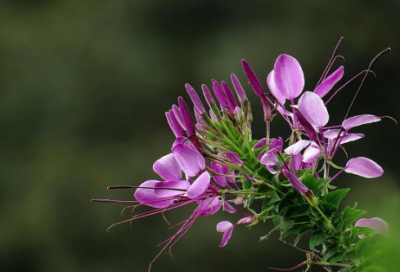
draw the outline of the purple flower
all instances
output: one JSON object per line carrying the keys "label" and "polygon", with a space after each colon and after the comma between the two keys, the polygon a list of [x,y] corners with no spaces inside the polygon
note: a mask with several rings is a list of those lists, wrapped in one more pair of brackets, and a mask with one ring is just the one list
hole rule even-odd
{"label": "purple flower", "polygon": [[349,160],[346,165],[344,169],[345,172],[350,173],[361,176],[361,177],[370,178],[374,178],[378,177],[382,175],[384,171],[383,170],[378,164],[371,160],[367,158],[363,157],[357,157],[359,158],[354,158]]}
{"label": "purple flower", "polygon": [[228,85],[225,81],[222,81],[221,85],[227,101],[228,105],[229,108],[231,112],[234,112],[236,108],[238,105]]}
{"label": "purple flower", "polygon": [[303,184],[296,176],[289,171],[284,169],[282,170],[284,175],[287,179],[288,179],[292,186],[296,188],[302,195],[308,196],[309,191],[308,187]]}
{"label": "purple flower", "polygon": [[218,101],[221,105],[222,109],[223,108],[229,107],[227,98],[226,97],[225,93],[222,89],[218,82],[214,79],[212,81],[212,89]]}
{"label": "purple flower", "polygon": [[343,77],[344,72],[344,68],[345,67],[341,66],[339,68],[328,77],[315,89],[314,93],[318,95],[322,98],[328,93],[339,80]]}
{"label": "purple flower", "polygon": [[178,97],[179,109],[180,109],[181,117],[183,124],[189,136],[194,136],[195,134],[195,127],[187,105],[182,97]]}
{"label": "purple flower", "polygon": [[162,157],[153,164],[153,171],[155,172],[161,177],[165,180],[177,181],[182,179],[181,178],[182,171],[180,166],[176,160],[174,154],[171,153]]}
{"label": "purple flower", "polygon": [[190,198],[196,198],[204,194],[207,190],[210,184],[210,176],[208,172],[204,172],[198,177],[188,189],[186,193],[186,195]]}
{"label": "purple flower", "polygon": [[300,95],[304,87],[304,75],[301,67],[298,61],[293,57],[288,55],[282,54],[277,59],[274,66],[273,75],[273,81],[276,87],[276,91],[281,94],[277,97],[281,96],[291,101]]}
{"label": "purple flower", "polygon": [[231,237],[231,236],[233,232],[234,225],[228,221],[222,221],[218,223],[216,229],[218,232],[222,232],[223,234],[221,243],[219,247],[223,247],[226,246],[226,245]]}
{"label": "purple flower", "polygon": [[310,124],[318,128],[321,128],[325,126],[329,120],[329,115],[327,109],[322,100],[318,95],[312,92],[306,91],[300,98],[298,104],[298,108],[301,113]]}
{"label": "purple flower", "polygon": [[245,92],[236,75],[232,73],[231,76],[231,80],[238,97],[241,105],[243,106],[244,101],[247,97]]}
{"label": "purple flower", "polygon": [[178,143],[173,146],[172,151],[174,155],[177,162],[188,177],[198,176],[199,172],[205,169],[205,159],[197,149],[188,141],[182,143]]}
{"label": "purple flower", "polygon": [[229,159],[231,163],[236,165],[240,167],[243,167],[243,163],[238,154],[234,152],[229,151],[225,153],[225,156]]}
{"label": "purple flower", "polygon": [[[389,235],[389,225],[385,221],[380,218],[376,217],[369,219],[363,218],[357,221],[355,224],[356,227],[367,227],[371,228],[375,230],[375,233],[378,233],[387,236]],[[365,235],[360,235],[359,238],[361,239],[365,237]]]}
{"label": "purple flower", "polygon": [[246,60],[242,59],[241,62],[242,62],[242,66],[244,70],[244,72],[250,84],[257,96],[261,97],[264,96],[264,91],[256,75],[249,64]]}
{"label": "purple flower", "polygon": [[342,125],[343,125],[343,128],[347,131],[354,127],[356,127],[362,125],[371,123],[378,122],[382,119],[378,117],[377,116],[365,114],[366,115],[361,115],[352,117],[345,120]]}
{"label": "purple flower", "polygon": [[273,70],[268,74],[267,79],[267,84],[270,90],[272,95],[276,98],[281,106],[285,105],[286,99],[278,89],[275,83],[274,78],[274,70]]}
{"label": "purple flower", "polygon": [[194,105],[196,110],[197,110],[200,115],[202,115],[206,113],[204,106],[196,92],[190,84],[186,83],[185,86],[186,89]]}
{"label": "purple flower", "polygon": [[233,230],[235,226],[244,225],[252,223],[257,219],[255,217],[251,215],[243,218],[239,220],[236,224],[232,224],[231,222],[227,221],[222,221],[217,224],[216,230],[223,233],[222,239],[221,243],[219,247],[223,248],[222,247],[226,246],[232,235]]}
{"label": "purple flower", "polygon": [[171,129],[176,137],[186,136],[186,135],[176,118],[173,111],[171,110],[165,113],[169,125]]}

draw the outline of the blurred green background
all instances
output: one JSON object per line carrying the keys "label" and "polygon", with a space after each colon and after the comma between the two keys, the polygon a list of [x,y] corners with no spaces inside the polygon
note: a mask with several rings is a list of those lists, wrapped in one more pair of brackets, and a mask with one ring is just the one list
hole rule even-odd
{"label": "blurred green background", "polygon": [[[187,97],[184,87],[186,81],[199,90],[201,83],[210,83],[210,79],[228,80],[232,71],[245,83],[239,59],[247,58],[264,84],[277,56],[282,53],[293,55],[301,62],[306,78],[306,89],[313,89],[340,37],[346,37],[339,52],[346,57],[344,82],[363,69],[376,54],[389,46],[394,50],[382,58],[374,68],[378,78],[369,77],[351,114],[371,113],[379,116],[388,115],[400,119],[400,0],[280,1],[252,0],[211,1],[91,0],[2,0],[0,4],[0,182],[0,271],[75,271],[120,271],[147,271],[148,265],[159,250],[156,245],[174,234],[160,216],[140,220],[105,231],[108,226],[129,217],[129,211],[120,216],[122,205],[114,204],[90,203],[91,198],[131,199],[133,191],[106,191],[107,185],[126,184],[138,185],[147,179],[158,177],[152,171],[152,162],[169,152],[174,137],[165,120],[164,114],[180,95]],[[224,249],[218,249],[221,235],[214,230],[220,220],[237,221],[240,216],[220,213],[210,218],[201,218],[173,250],[175,260],[163,253],[151,271],[267,271],[267,267],[290,267],[304,260],[304,255],[277,241],[277,233],[264,243],[258,243],[258,238],[270,231],[271,224],[260,224],[249,230],[244,227],[235,229],[232,239]],[[385,169],[385,176],[371,181],[344,174],[337,185],[353,188],[345,203],[359,202],[359,207],[369,211],[368,217],[378,216],[388,220],[394,232],[399,225],[400,192],[399,176],[400,128],[387,118],[376,124],[358,129],[368,137],[345,147],[350,157],[363,156],[372,158]],[[329,104],[332,124],[341,122],[360,80],[352,83]],[[263,138],[262,109],[251,90],[247,88],[255,112],[254,137]],[[169,221],[177,223],[192,212],[193,206],[166,214]],[[273,136],[289,136],[281,121],[273,123]],[[338,160],[343,164],[345,156],[340,154]],[[344,62],[340,59],[335,67]]]}

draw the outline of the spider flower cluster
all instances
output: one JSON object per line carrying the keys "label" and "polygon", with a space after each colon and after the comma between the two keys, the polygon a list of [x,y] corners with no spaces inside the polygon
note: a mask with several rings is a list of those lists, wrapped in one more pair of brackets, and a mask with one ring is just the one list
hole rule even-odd
{"label": "spider flower cluster", "polygon": [[[328,126],[330,115],[328,109],[331,100],[347,83],[337,87],[344,74],[343,65],[330,74],[329,71],[336,57],[335,52],[314,91],[304,90],[305,82],[303,71],[298,61],[293,57],[285,54],[278,56],[272,70],[266,78],[267,87],[262,84],[246,60],[241,61],[247,81],[242,85],[235,74],[231,74],[230,82],[213,80],[210,87],[203,84],[199,93],[189,84],[184,85],[195,107],[192,113],[182,97],[178,97],[178,103],[166,112],[166,119],[176,138],[171,147],[171,152],[156,161],[153,166],[153,171],[160,176],[160,180],[147,180],[139,186],[112,186],[108,189],[125,188],[136,188],[133,201],[119,201],[132,204],[127,207],[147,206],[153,208],[115,225],[166,212],[191,204],[194,208],[192,214],[185,220],[176,225],[177,230],[174,235],[162,243],[163,248],[153,261],[166,249],[173,246],[186,233],[199,217],[213,216],[217,211],[238,214],[237,222],[221,221],[215,229],[223,234],[219,247],[227,246],[235,227],[250,226],[271,219],[275,225],[274,230],[280,231],[282,240],[291,234],[295,234],[294,247],[305,233],[311,233],[306,261],[297,266],[317,264],[325,266],[339,266],[345,271],[359,271],[373,264],[375,259],[367,257],[379,237],[388,234],[389,226],[381,218],[362,218],[366,212],[350,206],[339,212],[338,205],[350,189],[337,189],[334,185],[337,178],[345,172],[367,178],[378,178],[384,173],[382,169],[375,161],[362,156],[350,158],[344,166],[334,164],[335,153],[345,144],[362,139],[365,134],[352,132],[353,128],[381,121],[381,117],[370,114],[364,114],[346,118],[342,123]],[[263,108],[266,128],[266,138],[252,139],[252,124],[253,116],[249,100],[243,87],[250,85],[259,99]],[[270,137],[273,121],[280,116],[290,128],[292,134],[274,138]],[[120,202],[112,200],[97,200],[108,202]],[[269,234],[259,239],[264,241]],[[336,91],[327,99],[332,90]],[[369,72],[364,70],[359,75]],[[199,94],[203,95],[204,104]]]}

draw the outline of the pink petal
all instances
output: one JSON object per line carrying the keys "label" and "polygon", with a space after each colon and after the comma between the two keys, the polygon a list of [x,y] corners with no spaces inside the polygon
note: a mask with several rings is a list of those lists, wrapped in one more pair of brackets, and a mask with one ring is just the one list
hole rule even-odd
{"label": "pink petal", "polygon": [[295,98],[300,95],[304,87],[304,75],[301,67],[299,63],[296,59],[291,56],[283,54],[278,57],[275,63],[274,68],[274,81],[278,90],[280,91],[281,95],[287,99],[291,100]]}
{"label": "pink petal", "polygon": [[233,227],[233,224],[231,222],[227,221],[222,221],[218,223],[216,228],[218,232],[224,232],[228,230]]}
{"label": "pink petal", "polygon": [[205,166],[205,161],[204,157],[200,154],[200,152],[183,144],[178,144],[172,148],[172,153],[174,154],[175,158],[183,171],[184,171],[187,176],[192,177],[198,175],[200,171],[204,170]]}
{"label": "pink petal", "polygon": [[357,140],[365,137],[365,135],[361,133],[351,133],[353,134],[348,134],[343,137],[340,143],[342,144],[350,142],[355,141]]}
{"label": "pink petal", "polygon": [[230,160],[231,163],[241,167],[243,166],[243,163],[240,158],[238,154],[234,152],[230,151],[229,151],[225,153],[226,157]]}
{"label": "pink petal", "polygon": [[278,90],[274,81],[274,70],[273,70],[268,74],[267,79],[267,84],[271,92],[271,93],[278,101],[282,106],[284,105],[286,100],[285,98],[279,90]]}
{"label": "pink petal", "polygon": [[181,169],[173,154],[172,153],[162,157],[153,164],[153,170],[161,177],[165,180],[174,180],[176,181],[181,179]]}
{"label": "pink petal", "polygon": [[256,75],[249,64],[246,60],[242,59],[241,61],[244,72],[247,78],[249,83],[253,89],[256,94],[256,95],[260,97],[264,95],[264,91]]}
{"label": "pink petal", "polygon": [[210,216],[214,214],[220,209],[222,205],[222,201],[217,197],[213,197],[207,199],[198,201],[198,206],[195,211],[201,216]]}
{"label": "pink petal", "polygon": [[318,158],[321,153],[321,151],[318,146],[315,145],[315,144],[311,144],[304,152],[303,157],[303,162],[306,163],[311,163],[313,164]]}
{"label": "pink petal", "polygon": [[308,191],[309,191],[308,187],[303,184],[295,175],[288,171],[284,169],[282,170],[284,175],[287,179],[288,179],[292,186],[296,188],[301,194],[306,195],[307,195]]}
{"label": "pink petal", "polygon": [[266,152],[262,157],[260,160],[260,163],[265,165],[268,166],[274,166],[278,164],[279,162],[277,158],[277,157],[276,153],[272,152]]}
{"label": "pink petal", "polygon": [[170,181],[160,182],[156,183],[154,187],[155,187],[154,192],[155,196],[159,197],[160,198],[169,198],[174,196],[183,195],[190,185],[190,182],[189,182],[185,180],[181,180],[179,181]]}
{"label": "pink petal", "polygon": [[311,144],[312,142],[308,140],[301,140],[293,144],[285,149],[284,152],[287,154],[292,156],[297,154],[301,152],[304,148]]}
{"label": "pink petal", "polygon": [[[214,175],[214,179],[217,184],[222,187],[227,187],[227,184],[226,177],[221,175]],[[210,167],[211,165],[211,169],[215,171],[216,173],[220,174],[224,174],[222,167],[222,166],[213,162],[211,162]]]}
{"label": "pink petal", "polygon": [[339,80],[343,77],[344,72],[344,68],[345,67],[341,66],[339,68],[328,77],[315,89],[314,93],[318,95],[322,98],[328,93]]}
{"label": "pink petal", "polygon": [[217,224],[217,231],[222,232],[223,232],[222,240],[220,246],[218,247],[224,247],[228,242],[231,237],[233,231],[234,225],[228,221],[223,221]]}
{"label": "pink petal", "polygon": [[[339,133],[339,129],[330,129],[332,130],[327,130],[323,132],[323,136],[327,139],[332,139],[330,140],[337,138]],[[340,135],[341,136],[343,136],[344,132],[343,130]]]}
{"label": "pink petal", "polygon": [[361,115],[352,117],[345,120],[342,125],[346,131],[350,130],[351,128],[366,124],[377,122],[378,122],[382,119],[378,117],[377,116],[365,114],[366,115]]}
{"label": "pink petal", "polygon": [[384,171],[383,170],[378,164],[371,160],[367,158],[363,157],[357,157],[359,158],[354,158],[349,160],[347,163],[344,171],[348,173],[350,173],[361,176],[367,178],[374,178],[378,177],[382,175]]}
{"label": "pink petal", "polygon": [[190,198],[196,198],[204,194],[207,190],[210,184],[210,176],[208,172],[206,171],[199,176],[188,189],[186,195]]}
{"label": "pink petal", "polygon": [[[376,233],[379,233],[388,236],[389,234],[389,227],[388,223],[381,219],[382,218],[375,217],[370,219],[363,218],[357,221],[355,224],[356,227],[368,227],[374,229]],[[360,235],[359,237],[360,239],[364,238],[364,235]]]}
{"label": "pink petal", "polygon": [[324,127],[329,120],[329,115],[327,109],[324,104],[321,98],[316,94],[312,92],[306,91],[300,98],[298,102],[298,108],[299,110],[310,124],[317,127]]}
{"label": "pink petal", "polygon": [[232,206],[226,201],[225,200],[224,207],[224,211],[226,211],[230,213],[236,213],[239,211]]}
{"label": "pink petal", "polygon": [[140,203],[151,207],[158,208],[163,208],[168,206],[173,203],[174,199],[164,200],[160,200],[160,197],[156,196],[154,192],[154,189],[150,188],[140,188],[143,187],[155,187],[156,184],[161,183],[165,183],[155,180],[148,180],[141,184],[139,188],[135,190],[134,196],[136,200]]}

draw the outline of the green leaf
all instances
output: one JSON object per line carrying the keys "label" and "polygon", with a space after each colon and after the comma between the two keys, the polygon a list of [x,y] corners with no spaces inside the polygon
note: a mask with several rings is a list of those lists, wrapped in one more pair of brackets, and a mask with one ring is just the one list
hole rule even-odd
{"label": "green leaf", "polygon": [[318,204],[321,208],[326,216],[329,217],[330,217],[337,211],[338,207],[333,204],[326,202],[322,200],[320,200],[319,199]]}
{"label": "green leaf", "polygon": [[346,207],[343,211],[335,220],[338,224],[338,229],[342,232],[343,232],[354,223],[359,219],[363,217],[366,213],[366,211],[356,209],[356,204],[353,208],[349,206]]}
{"label": "green leaf", "polygon": [[327,237],[326,233],[325,233],[322,231],[314,231],[311,236],[310,239],[309,246],[311,250],[316,246],[320,245],[323,241],[324,242]]}
{"label": "green leaf", "polygon": [[303,184],[307,186],[314,194],[315,195],[319,195],[321,191],[326,185],[329,180],[330,179],[325,178],[321,179],[316,179],[314,175],[310,174],[305,174],[301,180]]}
{"label": "green leaf", "polygon": [[253,185],[252,181],[246,179],[244,183],[243,184],[243,189],[246,190],[251,189]]}
{"label": "green leaf", "polygon": [[332,245],[327,246],[325,250],[324,251],[324,255],[322,259],[324,262],[331,258],[333,256],[340,251],[340,249],[339,245],[335,244],[330,244]]}
{"label": "green leaf", "polygon": [[335,254],[330,258],[329,262],[332,263],[336,263],[340,261],[345,257],[346,257],[346,252],[339,251],[339,252]]}
{"label": "green leaf", "polygon": [[335,206],[338,207],[342,199],[347,195],[350,190],[351,189],[339,189],[329,193],[322,197],[321,198],[322,200]]}
{"label": "green leaf", "polygon": [[364,253],[370,246],[373,240],[374,238],[375,240],[376,235],[372,235],[374,234],[370,235],[369,235],[364,238],[359,240],[356,244],[354,248],[355,255],[360,257],[364,255]]}
{"label": "green leaf", "polygon": [[269,204],[277,203],[276,202],[281,200],[281,199],[278,194],[277,194],[275,190],[271,190],[270,193],[271,191],[270,195],[271,193],[271,199],[270,197]]}
{"label": "green leaf", "polygon": [[373,265],[371,266],[369,266],[363,269],[365,270],[362,271],[367,272],[387,272],[387,269],[385,267]]}

